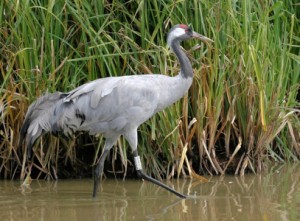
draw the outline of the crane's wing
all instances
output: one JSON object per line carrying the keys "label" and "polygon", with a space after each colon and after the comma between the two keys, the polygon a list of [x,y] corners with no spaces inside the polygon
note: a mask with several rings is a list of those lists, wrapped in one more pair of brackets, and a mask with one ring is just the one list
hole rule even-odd
{"label": "crane's wing", "polygon": [[19,145],[20,147],[24,139],[26,136],[26,145],[28,149],[28,157],[30,158],[31,153],[31,149],[36,139],[40,136],[45,132],[51,131],[51,120],[52,114],[57,104],[61,99],[67,95],[67,94],[59,92],[52,93],[54,94],[47,93],[38,99],[30,105],[26,114],[24,122],[20,132]]}
{"label": "crane's wing", "polygon": [[77,88],[70,92],[68,96],[64,98],[64,102],[76,101],[79,97],[85,94],[92,93],[88,96],[90,96],[90,104],[91,108],[96,108],[99,103],[100,99],[109,94],[114,90],[123,79],[119,77],[108,77],[110,78],[105,78],[96,80],[85,84]]}

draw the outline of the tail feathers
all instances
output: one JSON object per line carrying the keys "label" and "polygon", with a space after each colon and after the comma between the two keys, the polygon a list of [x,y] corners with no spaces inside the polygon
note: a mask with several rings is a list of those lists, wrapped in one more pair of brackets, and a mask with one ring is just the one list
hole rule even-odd
{"label": "tail feathers", "polygon": [[48,93],[41,97],[29,106],[23,125],[21,129],[20,134],[19,146],[21,146],[25,137],[25,144],[27,148],[27,158],[31,160],[31,154],[32,148],[37,139],[43,134],[51,131],[52,123],[51,121],[53,113],[57,105],[63,98],[68,95],[60,92],[56,92],[51,94]]}

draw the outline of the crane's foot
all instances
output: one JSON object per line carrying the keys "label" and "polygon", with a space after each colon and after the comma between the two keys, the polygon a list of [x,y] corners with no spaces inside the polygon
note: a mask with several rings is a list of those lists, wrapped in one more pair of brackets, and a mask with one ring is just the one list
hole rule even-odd
{"label": "crane's foot", "polygon": [[139,177],[149,181],[163,188],[164,188],[169,191],[181,198],[185,199],[188,197],[185,195],[180,193],[166,185],[155,179],[146,174],[141,170],[137,170],[137,173]]}
{"label": "crane's foot", "polygon": [[94,176],[94,182],[93,197],[96,197],[99,184],[99,181],[101,181],[102,173],[103,175],[104,162],[109,152],[110,146],[111,148],[111,143],[108,143],[108,147],[106,146],[103,151],[100,157],[100,159],[96,168],[95,167]]}
{"label": "crane's foot", "polygon": [[96,197],[99,183],[99,178],[95,176],[94,177],[94,182],[93,195],[94,199]]}
{"label": "crane's foot", "polygon": [[103,172],[103,164],[101,163],[99,163],[95,169],[94,174],[94,182],[93,193],[93,197],[96,197],[98,189],[99,183],[101,179],[101,176]]}
{"label": "crane's foot", "polygon": [[163,188],[164,188],[169,191],[181,198],[185,199],[188,197],[185,195],[180,193],[173,189],[161,182],[155,179],[143,172],[139,156],[135,156],[134,158],[136,170],[139,177],[149,181]]}

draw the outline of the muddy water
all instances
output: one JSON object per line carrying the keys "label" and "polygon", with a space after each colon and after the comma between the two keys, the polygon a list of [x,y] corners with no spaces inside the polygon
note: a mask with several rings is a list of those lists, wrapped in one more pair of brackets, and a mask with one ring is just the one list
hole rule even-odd
{"label": "muddy water", "polygon": [[268,221],[279,220],[300,220],[300,166],[286,166],[275,169],[270,173],[262,175],[247,175],[243,178],[231,176],[219,177],[212,177],[208,183],[200,183],[195,180],[185,179],[179,181],[175,180],[166,183],[179,191],[193,196],[188,199],[182,200],[162,189],[150,183],[137,180],[104,180],[99,191],[98,197],[94,199],[91,197],[93,180],[61,180],[56,182],[32,181],[30,188],[21,189],[18,181],[0,181],[0,221],[11,221],[58,220],[78,221],[103,220],[176,220],[256,220]]}

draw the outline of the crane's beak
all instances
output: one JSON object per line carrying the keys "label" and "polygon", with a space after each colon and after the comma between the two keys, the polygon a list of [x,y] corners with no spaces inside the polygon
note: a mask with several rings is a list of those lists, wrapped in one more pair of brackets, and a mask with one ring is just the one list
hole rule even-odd
{"label": "crane's beak", "polygon": [[213,43],[214,41],[209,38],[202,35],[198,33],[193,31],[193,36],[192,34],[193,37],[198,39],[206,43]]}

